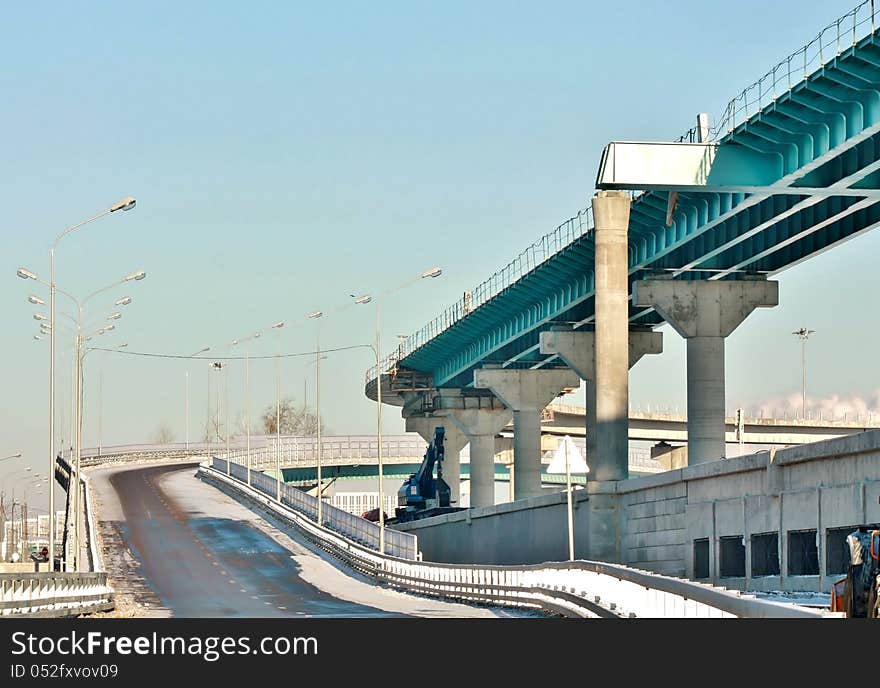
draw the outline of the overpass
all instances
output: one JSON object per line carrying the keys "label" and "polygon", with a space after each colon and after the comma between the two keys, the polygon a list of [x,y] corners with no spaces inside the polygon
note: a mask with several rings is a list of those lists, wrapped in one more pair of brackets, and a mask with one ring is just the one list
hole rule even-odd
{"label": "overpass", "polygon": [[[485,488],[493,449],[490,439],[512,419],[515,427],[514,472],[518,499],[540,494],[540,415],[553,398],[586,382],[588,456],[597,481],[619,481],[628,478],[628,371],[644,355],[662,353],[662,334],[654,329],[665,321],[687,341],[687,437],[691,464],[724,458],[728,427],[725,420],[724,339],[756,308],[778,305],[778,287],[772,276],[874,228],[880,220],[880,47],[873,3],[864,1],[736,96],[715,122],[700,114],[696,126],[674,142],[610,142],[603,151],[593,201],[400,344],[396,352],[366,374],[365,393],[375,400],[380,382],[383,402],[401,406],[408,428],[426,436],[438,417],[449,418],[451,453],[469,443],[473,473]],[[480,504],[491,505],[490,491],[474,486]]]}

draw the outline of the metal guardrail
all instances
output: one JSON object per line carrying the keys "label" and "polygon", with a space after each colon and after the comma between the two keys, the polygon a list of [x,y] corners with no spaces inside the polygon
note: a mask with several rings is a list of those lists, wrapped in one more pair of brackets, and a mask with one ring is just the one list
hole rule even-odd
{"label": "metal guardrail", "polygon": [[763,618],[780,617],[815,618],[841,616],[818,610],[759,599],[752,595],[630,568],[620,565],[586,561],[541,564],[528,566],[488,566],[433,563],[400,559],[368,549],[305,518],[297,512],[286,509],[234,478],[204,464],[200,470],[274,512],[297,528],[306,538],[353,569],[396,588],[415,593],[464,601],[536,609],[576,617],[670,618],[741,617]]}
{"label": "metal guardrail", "polygon": [[54,572],[24,573],[0,573],[0,616],[27,616],[32,617],[47,616],[56,617],[104,611],[114,607],[112,590],[107,583],[107,574],[103,572],[71,573]]}
{"label": "metal guardrail", "polygon": [[[424,327],[405,339],[395,352],[379,363],[384,374],[394,369],[399,361],[412,353],[461,320],[471,312],[491,299],[582,236],[593,229],[592,208],[588,206],[530,245],[508,264],[478,285]],[[365,382],[369,383],[378,377],[376,365],[366,371]]]}
{"label": "metal guardrail", "polygon": [[729,133],[782,93],[806,78],[830,58],[841,54],[842,50],[856,44],[862,38],[874,32],[876,15],[874,0],[866,0],[827,26],[814,38],[800,49],[779,62],[760,78],[742,91],[730,101],[715,126],[709,129],[714,138]]}
{"label": "metal guardrail", "polygon": [[[378,456],[378,444],[375,436],[359,436],[333,436],[321,438],[322,460],[326,463],[336,465],[357,465],[365,463],[375,463]],[[382,455],[384,460],[392,463],[409,462],[421,462],[426,449],[426,443],[417,435],[401,435],[382,438]],[[280,456],[282,467],[312,466],[316,464],[318,453],[317,438],[309,436],[282,437]],[[279,460],[276,451],[277,441],[270,436],[262,446],[252,446],[250,452],[252,468],[274,468]],[[246,464],[248,455],[247,448],[231,449],[229,454],[233,461]]]}
{"label": "metal guardrail", "polygon": [[[83,476],[78,477],[73,473],[71,465],[63,457],[57,456],[54,476],[69,494],[72,477],[83,500],[85,529],[90,572],[64,572],[0,573],[0,616],[54,617],[76,615],[108,610],[114,607],[113,591],[107,581],[96,539],[96,531],[88,480]],[[69,513],[70,503],[68,498],[68,514],[65,518],[65,532],[63,542],[69,542],[67,531],[75,526]]]}
{"label": "metal guardrail", "polygon": [[[710,139],[716,139],[731,132],[783,92],[789,90],[825,63],[826,59],[857,43],[859,39],[875,31],[876,23],[875,0],[865,0],[852,10],[831,23],[803,47],[775,65],[765,74],[730,100],[721,116],[709,127]],[[534,243],[507,265],[480,284],[436,318],[402,342],[399,349],[366,371],[365,384],[378,379],[380,367],[383,375],[396,369],[400,361],[464,318],[468,314],[516,282],[533,269],[591,230],[593,226],[591,208],[586,208]],[[692,128],[678,139],[679,142],[696,142],[696,128]],[[631,192],[634,199],[644,192]]]}
{"label": "metal guardrail", "polygon": [[[377,524],[333,506],[325,502],[322,507],[322,520],[325,527],[341,534],[370,549],[378,550],[380,543],[380,529]],[[317,521],[318,499],[290,485],[281,484],[281,502],[310,520]],[[389,554],[402,559],[416,559],[418,554],[417,536],[385,528],[385,549]],[[275,499],[278,489],[278,480],[258,471],[251,470],[250,486],[263,494]],[[212,457],[212,465],[214,469],[247,484],[247,467],[231,461],[227,470],[227,460],[217,457]]]}

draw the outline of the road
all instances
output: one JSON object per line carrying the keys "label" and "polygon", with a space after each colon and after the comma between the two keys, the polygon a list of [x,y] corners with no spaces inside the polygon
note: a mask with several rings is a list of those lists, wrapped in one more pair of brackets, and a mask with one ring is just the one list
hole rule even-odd
{"label": "road", "polygon": [[168,615],[186,617],[299,617],[454,616],[509,616],[510,612],[473,607],[422,598],[379,587],[338,569],[324,553],[293,539],[229,497],[194,477],[196,464],[147,464],[90,470],[98,517],[100,538],[106,566],[112,582],[135,615]]}

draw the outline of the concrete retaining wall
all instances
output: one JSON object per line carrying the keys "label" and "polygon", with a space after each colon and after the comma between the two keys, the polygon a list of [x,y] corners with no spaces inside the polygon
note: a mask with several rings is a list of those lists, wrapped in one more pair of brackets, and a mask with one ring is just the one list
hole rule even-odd
{"label": "concrete retaining wall", "polygon": [[[828,532],[880,521],[880,430],[871,430],[852,436],[682,468],[647,477],[612,483],[588,483],[588,490],[576,492],[574,519],[576,556],[589,559],[611,540],[619,553],[619,563],[671,575],[696,578],[694,540],[708,541],[708,580],[733,588],[758,590],[829,591],[833,581],[841,576],[833,570],[834,547],[840,544]],[[396,526],[418,534],[424,559],[449,562],[507,564],[565,560],[568,556],[565,496],[561,493]],[[753,575],[753,535],[777,535],[778,575]],[[590,500],[597,502],[598,493],[610,498],[619,519],[619,534],[593,529],[590,543]],[[742,576],[722,576],[722,546],[728,551],[727,562],[743,556]],[[818,573],[806,574],[799,572],[810,556],[818,559]]]}

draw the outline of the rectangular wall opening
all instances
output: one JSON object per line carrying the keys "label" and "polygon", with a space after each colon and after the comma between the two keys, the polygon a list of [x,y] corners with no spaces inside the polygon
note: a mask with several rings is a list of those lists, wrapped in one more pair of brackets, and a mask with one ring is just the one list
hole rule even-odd
{"label": "rectangular wall opening", "polygon": [[751,573],[752,577],[775,576],[780,574],[778,542],[778,532],[756,534],[751,536]]}
{"label": "rectangular wall opening", "polygon": [[858,526],[847,526],[849,527],[827,529],[826,534],[826,572],[831,575],[847,573],[850,561],[850,557],[849,548],[846,542],[847,536],[858,528]]}
{"label": "rectangular wall opening", "polygon": [[720,577],[745,577],[745,548],[743,544],[743,535],[720,538]]}
{"label": "rectangular wall opening", "polygon": [[709,561],[709,539],[700,539],[693,542],[693,557],[694,579],[708,579],[710,576]]}
{"label": "rectangular wall opening", "polygon": [[792,531],[788,532],[788,575],[819,575],[818,550],[816,540],[817,530]]}

